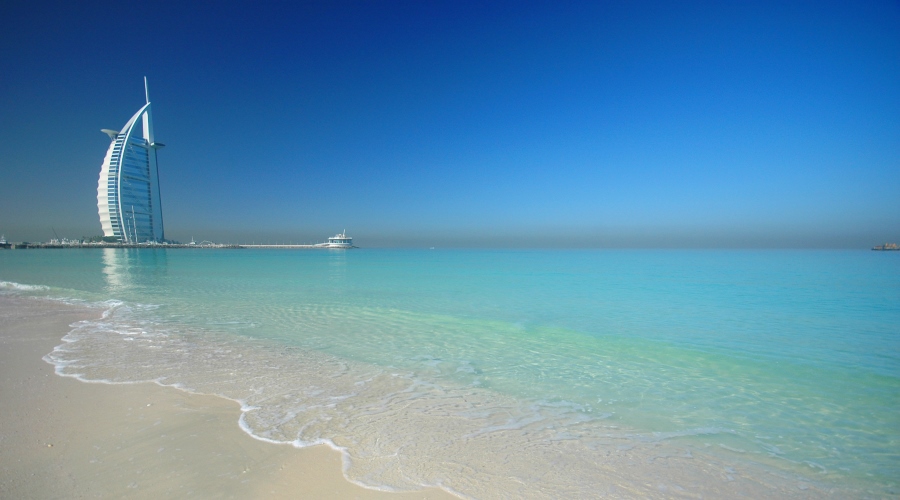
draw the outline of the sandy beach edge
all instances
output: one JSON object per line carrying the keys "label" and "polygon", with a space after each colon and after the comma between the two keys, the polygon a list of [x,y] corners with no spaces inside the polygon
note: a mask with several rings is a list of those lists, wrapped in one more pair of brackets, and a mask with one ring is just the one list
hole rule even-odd
{"label": "sandy beach edge", "polygon": [[363,488],[343,477],[341,453],[326,446],[298,449],[292,446],[267,443],[252,438],[238,427],[239,404],[216,396],[198,395],[150,383],[119,385],[85,383],[55,374],[54,367],[41,359],[58,344],[74,322],[98,317],[99,310],[47,300],[0,295],[0,392],[3,396],[0,419],[0,498],[64,498],[97,497],[159,498],[164,497],[268,498],[453,499],[457,497],[437,488],[413,492],[385,492]]}

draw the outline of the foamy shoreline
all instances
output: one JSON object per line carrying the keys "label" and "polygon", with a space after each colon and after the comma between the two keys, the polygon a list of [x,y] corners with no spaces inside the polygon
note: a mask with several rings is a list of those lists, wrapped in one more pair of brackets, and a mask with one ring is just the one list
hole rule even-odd
{"label": "foamy shoreline", "polygon": [[[124,367],[139,368],[142,358],[130,352],[138,334],[166,335],[131,324],[131,330],[109,322],[119,302],[100,303],[87,307],[61,300],[0,295],[0,341],[3,345],[3,395],[26,404],[5,406],[1,414],[5,422],[15,422],[0,433],[0,497],[127,496],[199,496],[351,498],[457,498],[437,488],[416,492],[397,493],[368,489],[346,479],[355,475],[348,457],[315,441],[293,442],[294,431],[274,435],[244,421],[260,408],[245,405],[232,391],[206,386],[196,394],[190,382],[182,386],[184,364],[167,375],[142,376],[137,372],[107,380],[103,371],[107,363],[119,365],[119,375]],[[491,433],[522,432],[502,426],[479,432],[487,448],[477,449],[477,442],[455,442],[453,436],[477,437],[440,426],[410,437],[412,445],[438,438],[447,440],[461,466],[425,482],[412,484],[466,485],[465,494],[477,498],[561,498],[560,483],[574,466],[581,465],[592,490],[561,497],[669,498],[676,497],[733,498],[813,498],[846,497],[843,492],[816,481],[742,463],[725,462],[700,450],[670,448],[662,440],[649,443],[620,443],[610,434],[606,451],[586,448],[580,439],[552,440],[553,429],[533,443],[555,451],[546,456],[502,452],[491,448]],[[511,486],[501,481],[477,481],[492,468],[502,472],[515,466],[542,467],[549,475]],[[414,417],[416,411],[432,412],[435,402],[426,397],[415,397],[407,402],[422,408],[409,413],[406,403],[397,406],[393,420]],[[100,348],[100,364],[68,365],[65,354],[68,345],[84,355]],[[340,446],[345,444],[356,468],[359,449],[342,433],[326,432]],[[316,365],[314,357],[299,360],[314,365],[299,379],[279,370],[291,380],[315,381],[313,374],[328,364]],[[390,439],[392,434],[369,425],[362,437],[376,442]],[[107,325],[120,346],[90,343]],[[213,376],[224,374],[222,366],[201,363],[194,367]],[[389,473],[406,477],[408,464],[388,465]],[[232,352],[213,341],[205,354]],[[175,343],[152,357],[182,350]],[[227,370],[236,370],[234,363],[250,350],[235,358],[228,356]],[[92,373],[83,379],[78,371],[88,367]],[[436,463],[444,463],[439,456],[423,455]],[[466,426],[470,424],[451,418],[444,421]],[[33,348],[27,352],[14,347],[28,344]],[[39,405],[28,401],[33,397],[42,398]],[[468,398],[481,393],[467,392]]]}
{"label": "foamy shoreline", "polygon": [[87,384],[54,374],[54,367],[42,361],[76,321],[96,318],[100,311],[59,302],[11,296],[0,296],[0,390],[5,397],[0,413],[4,425],[0,429],[0,498],[88,497],[224,497],[251,498],[264,495],[276,498],[456,498],[436,488],[419,492],[393,493],[365,489],[344,479],[340,454],[322,445],[302,449],[262,442],[247,435],[237,424],[242,411],[236,403],[214,396],[196,395],[150,383],[126,384]]}

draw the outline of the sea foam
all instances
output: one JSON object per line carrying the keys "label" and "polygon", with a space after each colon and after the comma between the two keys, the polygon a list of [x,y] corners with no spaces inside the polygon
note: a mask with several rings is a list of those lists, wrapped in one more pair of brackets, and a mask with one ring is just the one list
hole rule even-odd
{"label": "sea foam", "polygon": [[[179,324],[154,316],[155,306],[106,301],[100,318],[78,322],[45,360],[55,366],[58,374],[86,381],[112,384],[150,382],[195,393],[213,394],[241,403],[241,416],[236,424],[251,436],[270,443],[288,443],[300,447],[323,444],[343,452],[345,477],[362,486],[391,491],[407,491],[429,486],[439,487],[463,497],[588,498],[614,494],[662,496],[657,488],[647,488],[646,479],[651,476],[669,485],[667,491],[701,492],[721,488],[719,473],[729,465],[714,453],[670,440],[681,435],[704,435],[733,432],[728,429],[694,429],[675,434],[643,433],[606,422],[605,416],[590,415],[582,405],[563,401],[535,401],[512,397],[475,386],[433,382],[407,370],[375,366],[306,349]],[[777,491],[791,497],[790,476],[773,474],[760,466],[756,472],[745,463],[745,474],[731,491],[747,494]]]}

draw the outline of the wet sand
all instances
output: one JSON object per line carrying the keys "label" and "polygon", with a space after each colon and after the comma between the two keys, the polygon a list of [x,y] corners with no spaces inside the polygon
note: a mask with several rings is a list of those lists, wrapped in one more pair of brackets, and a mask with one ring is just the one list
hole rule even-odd
{"label": "wet sand", "polygon": [[[453,495],[436,488],[413,492],[385,492],[362,488],[342,476],[342,454],[324,445],[302,449],[255,440],[239,428],[239,404],[219,397],[193,394],[151,383],[115,384],[88,383],[57,375],[43,357],[54,349],[76,321],[98,317],[102,310],[66,305],[60,302],[0,295],[0,498],[226,498],[455,499]],[[824,498],[866,497],[859,492],[844,492],[791,475],[760,469],[746,472],[742,466],[731,467],[699,450],[694,454],[666,455],[653,447],[609,453],[595,464],[596,497],[633,498]],[[508,483],[490,484],[484,498],[510,498],[515,495]],[[578,458],[562,444],[554,468]]]}
{"label": "wet sand", "polygon": [[237,403],[213,396],[195,395],[149,383],[125,385],[92,384],[56,375],[52,366],[41,359],[58,344],[73,322],[98,316],[100,311],[34,299],[0,296],[0,482],[0,498],[211,498],[453,499],[457,498],[439,489],[397,493],[381,492],[357,486],[343,478],[340,453],[325,446],[298,449],[288,445],[276,445],[255,440],[238,428],[239,409]]}

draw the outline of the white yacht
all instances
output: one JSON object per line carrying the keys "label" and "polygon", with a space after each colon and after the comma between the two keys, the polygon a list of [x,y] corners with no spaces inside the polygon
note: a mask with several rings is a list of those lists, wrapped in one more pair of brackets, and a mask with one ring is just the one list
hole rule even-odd
{"label": "white yacht", "polygon": [[347,236],[345,229],[344,232],[340,233],[328,238],[328,243],[322,245],[328,248],[352,248],[352,238]]}

